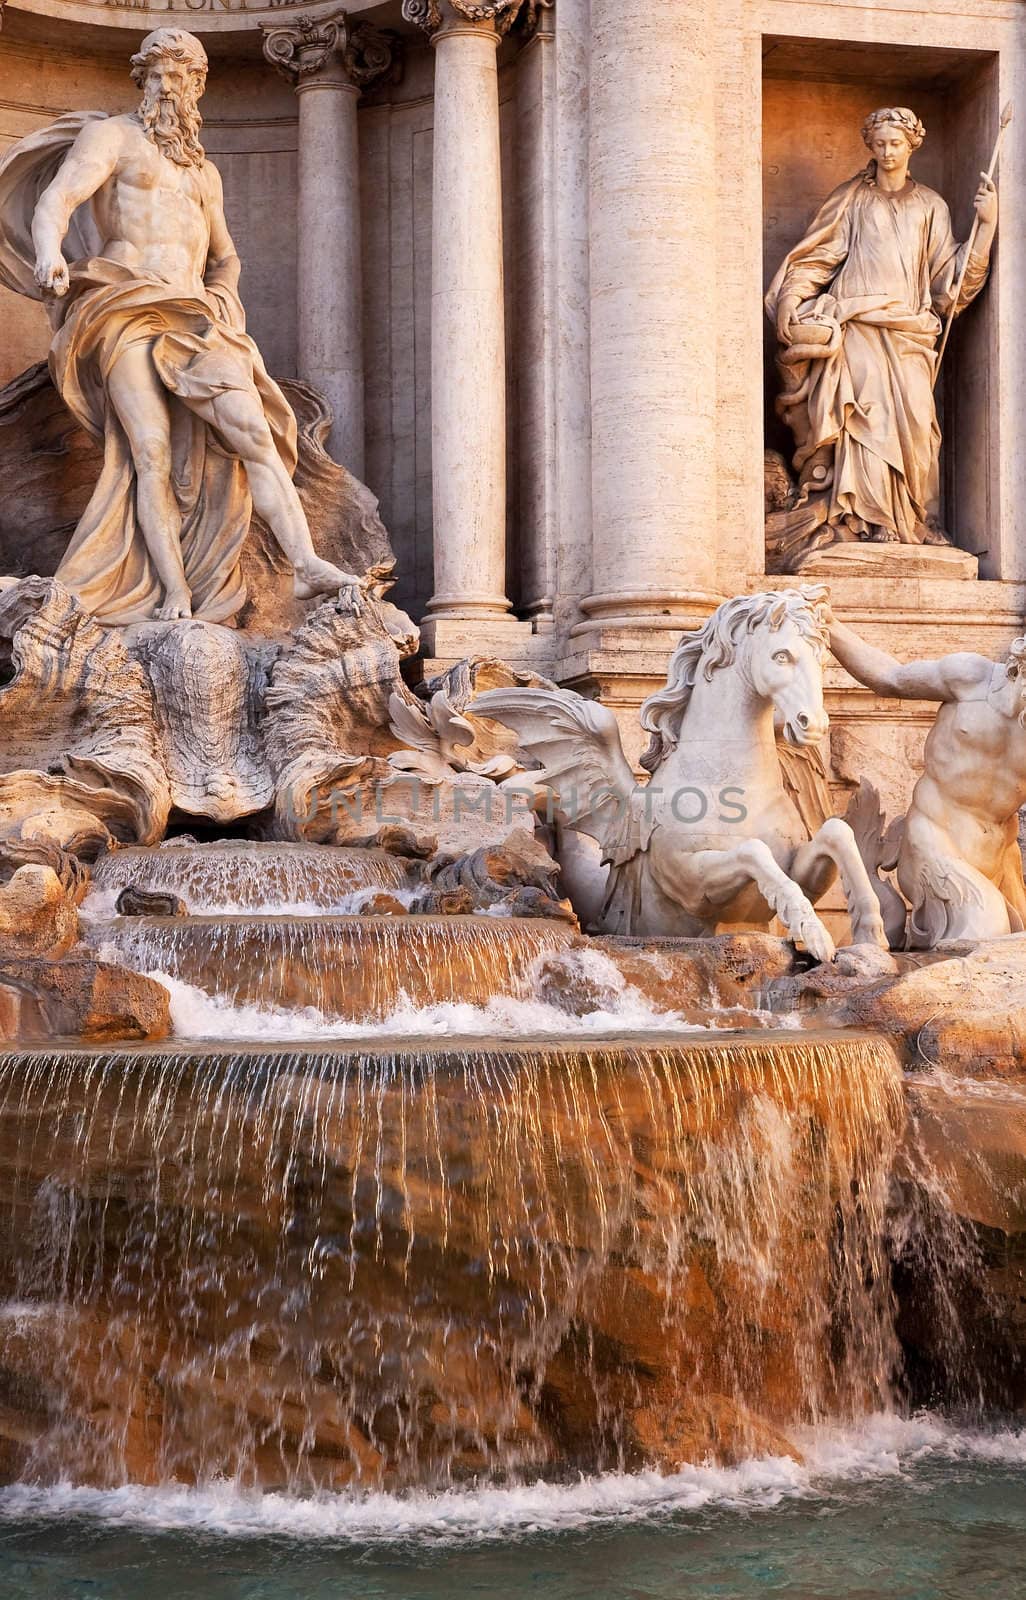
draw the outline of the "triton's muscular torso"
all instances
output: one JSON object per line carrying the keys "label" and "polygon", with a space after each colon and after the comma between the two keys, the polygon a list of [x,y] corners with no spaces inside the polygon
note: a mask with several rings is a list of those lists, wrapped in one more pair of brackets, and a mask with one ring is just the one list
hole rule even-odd
{"label": "triton's muscular torso", "polygon": [[175,287],[201,296],[210,242],[209,208],[215,182],[208,162],[199,167],[178,165],[160,152],[133,115],[110,119],[109,129],[119,145],[115,170],[93,196],[94,215],[104,240],[102,254],[144,274],[159,277]]}
{"label": "triton's muscular torso", "polygon": [[[990,696],[981,691],[979,697],[956,700],[941,706],[924,751],[924,773],[915,787],[910,815],[918,814],[957,836],[965,857],[986,873],[995,871],[1001,855],[1016,838],[1018,808],[1026,799],[1026,732],[1015,715],[991,703]],[[986,783],[980,782],[983,771],[987,774]]]}

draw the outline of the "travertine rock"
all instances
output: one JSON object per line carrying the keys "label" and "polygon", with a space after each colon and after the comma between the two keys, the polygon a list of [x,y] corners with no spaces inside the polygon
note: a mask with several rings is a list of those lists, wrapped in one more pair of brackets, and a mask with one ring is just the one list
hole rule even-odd
{"label": "travertine rock", "polygon": [[0,954],[60,956],[75,943],[78,931],[77,911],[52,868],[44,865],[26,864],[17,868],[9,879],[0,885]]}
{"label": "travertine rock", "polygon": [[133,884],[121,890],[115,901],[115,911],[118,916],[146,916],[177,917],[189,915],[185,901],[173,894],[145,890]]}
{"label": "travertine rock", "polygon": [[538,839],[524,829],[514,829],[500,845],[484,846],[456,858],[445,854],[425,866],[425,886],[412,907],[417,912],[443,912],[456,907],[520,917],[546,916],[578,926],[572,907],[559,891],[559,867]]}
{"label": "travertine rock", "polygon": [[[324,1053],[286,1052],[269,1078],[262,1051],[142,1051],[105,1068],[91,1052],[66,1051],[60,1074],[33,1071],[0,1105],[0,1239],[11,1271],[47,1269],[61,1293],[44,1299],[27,1341],[0,1340],[0,1384],[8,1395],[30,1374],[39,1406],[17,1411],[14,1424],[80,1483],[154,1482],[172,1461],[181,1478],[213,1480],[231,1468],[266,1488],[359,1481],[362,1490],[648,1466],[663,1468],[781,1448],[809,1414],[850,1418],[872,1408],[892,1351],[881,1225],[886,1184],[904,1129],[903,1085],[888,1043],[861,1039],[823,1044],[792,1034],[780,1042],[685,1038],[672,1045],[455,1045],[430,1052],[398,1043],[385,1059],[339,1043]],[[24,1232],[32,1200],[47,1183],[71,1198],[58,1229],[46,1212],[38,1235]],[[102,1212],[78,1197],[117,1196]],[[69,1267],[96,1262],[86,1286]]]}
{"label": "travertine rock", "polygon": [[[540,998],[575,1015],[610,1006],[622,991],[623,981],[639,992],[654,1010],[685,1014],[704,1022],[716,1011],[757,1012],[768,1003],[776,987],[795,972],[796,958],[793,947],[783,939],[755,932],[724,935],[708,938],[676,938],[646,939],[611,936],[588,940],[587,948],[610,962],[620,981],[611,984],[604,969],[576,959],[573,952],[547,955],[536,978]],[[747,1022],[758,1026],[758,1019],[749,1015]]]}
{"label": "travertine rock", "polygon": [[146,623],[129,630],[131,655],[142,664],[151,685],[157,730],[173,807],[190,815],[225,823],[264,810],[274,799],[274,782],[264,749],[261,727],[262,701],[273,651],[225,626],[192,619],[172,624]]}
{"label": "travertine rock", "polygon": [[1021,1084],[969,1083],[947,1072],[919,1075],[907,1085],[909,1116],[895,1208],[894,1247],[899,1332],[904,1348],[907,1379],[913,1403],[932,1404],[939,1393],[975,1408],[982,1403],[1006,1408],[1026,1406],[1026,1101]]}
{"label": "travertine rock", "polygon": [[45,838],[6,837],[0,840],[0,956],[59,957],[73,946],[78,936],[78,908],[88,885],[88,874],[79,861]]}
{"label": "travertine rock", "polygon": [[0,652],[10,663],[10,679],[0,687],[0,834],[15,832],[47,838],[82,856],[95,855],[111,838],[136,843],[153,843],[162,836],[170,805],[170,794],[156,735],[151,691],[141,667],[129,657],[120,633],[100,627],[55,579],[30,577],[0,592]]}
{"label": "travertine rock", "polygon": [[935,1065],[954,1073],[991,1077],[1014,1075],[1026,1068],[1026,934],[985,943],[968,952],[945,959],[927,960],[902,972],[896,979],[885,979],[857,989],[830,1011],[830,1019],[841,1025],[863,1026],[903,1037],[912,1063]]}
{"label": "travertine rock", "polygon": [[146,975],[83,956],[72,956],[59,961],[0,956],[0,1037],[12,1041],[71,1037],[79,1041],[162,1040],[171,1035],[168,991]]}
{"label": "travertine rock", "polygon": [[389,820],[374,801],[377,785],[394,777],[386,759],[399,743],[389,729],[389,704],[397,699],[414,701],[400,674],[400,660],[416,651],[418,636],[407,616],[382,598],[388,574],[372,574],[360,603],[345,597],[322,603],[309,617],[272,667],[265,696],[264,739],[275,786],[275,827],[278,838],[337,842],[366,835]]}
{"label": "travertine rock", "polygon": [[475,714],[470,706],[476,695],[492,689],[511,688],[555,689],[557,685],[533,673],[516,671],[495,658],[473,657],[456,663],[451,669],[420,684],[415,701],[399,695],[389,707],[392,731],[405,747],[389,759],[397,770],[416,774],[428,781],[445,782],[466,771],[497,780],[507,777],[517,769],[516,736],[501,723]]}

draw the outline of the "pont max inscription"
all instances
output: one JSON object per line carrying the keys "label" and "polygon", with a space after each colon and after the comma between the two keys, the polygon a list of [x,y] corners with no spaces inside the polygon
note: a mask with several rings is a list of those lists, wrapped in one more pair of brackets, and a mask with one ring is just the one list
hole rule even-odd
{"label": "pont max inscription", "polygon": [[200,13],[205,12],[241,12],[274,10],[301,6],[305,0],[88,0],[88,3],[99,4],[112,9],[153,12],[159,11]]}

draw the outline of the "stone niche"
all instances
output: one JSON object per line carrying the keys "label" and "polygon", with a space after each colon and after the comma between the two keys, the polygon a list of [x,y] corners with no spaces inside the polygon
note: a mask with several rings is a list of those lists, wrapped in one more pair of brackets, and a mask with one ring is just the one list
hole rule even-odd
{"label": "stone niche", "polygon": [[[960,242],[967,238],[974,215],[972,204],[980,172],[988,165],[1000,114],[996,52],[765,35],[763,39],[763,285],[765,289],[787,251],[800,239],[819,204],[836,186],[865,166],[869,157],[859,133],[866,114],[881,105],[908,105],[926,124],[927,138],[912,160],[912,175],[944,196],[951,209],[954,232]],[[937,399],[942,434],[942,518],[955,545],[978,556],[980,577],[1006,577],[998,535],[998,465],[1001,434],[998,395],[996,286],[1002,225],[1000,221],[990,280],[979,299],[956,321],[944,360]],[[764,318],[765,444],[790,459],[794,446],[789,430],[778,420],[773,406],[779,387],[773,330]]]}

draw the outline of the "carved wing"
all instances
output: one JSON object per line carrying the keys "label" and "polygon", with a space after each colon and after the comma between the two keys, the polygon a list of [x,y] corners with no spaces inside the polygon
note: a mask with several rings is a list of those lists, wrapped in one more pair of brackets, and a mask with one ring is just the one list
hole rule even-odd
{"label": "carved wing", "polygon": [[605,859],[617,862],[628,859],[638,850],[639,790],[623,751],[615,715],[607,708],[568,690],[520,689],[494,689],[478,695],[469,709],[476,714],[502,723],[517,733],[522,758],[536,769],[527,774],[538,787],[553,792],[569,826],[600,841]]}

